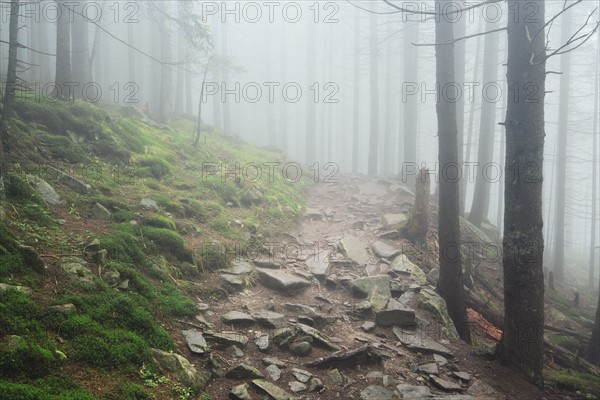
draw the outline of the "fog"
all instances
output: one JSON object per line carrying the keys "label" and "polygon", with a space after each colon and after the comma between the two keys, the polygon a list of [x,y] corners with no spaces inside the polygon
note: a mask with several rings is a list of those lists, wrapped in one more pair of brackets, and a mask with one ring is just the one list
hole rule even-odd
{"label": "fog", "polygon": [[[210,2],[100,1],[64,1],[73,22],[86,15],[84,27],[88,46],[80,50],[73,45],[70,62],[88,58],[90,82],[76,82],[75,91],[86,88],[82,96],[75,97],[112,106],[135,106],[160,123],[176,115],[197,116],[199,102],[202,106],[202,120],[224,134],[235,134],[251,144],[276,147],[291,159],[321,171],[320,180],[334,170],[397,177],[408,182],[422,165],[439,172],[436,116],[435,71],[435,8],[433,2],[392,2],[407,9],[401,12],[383,1]],[[546,28],[548,53],[558,52],[547,60],[543,207],[546,254],[545,264],[551,269],[553,263],[557,192],[559,137],[566,134],[564,241],[567,269],[577,273],[569,278],[584,285],[588,275],[590,250],[600,244],[591,242],[592,218],[592,180],[599,160],[594,159],[594,136],[598,134],[597,102],[598,36],[593,31],[598,20],[597,2],[578,2]],[[457,55],[464,46],[464,60],[457,56],[456,66],[465,70],[454,82],[460,90],[459,136],[462,140],[462,180],[467,182],[464,210],[470,212],[477,176],[484,174],[491,183],[487,220],[502,229],[501,186],[504,177],[503,126],[507,96],[524,95],[506,87],[506,19],[514,17],[503,1],[460,13],[438,14],[437,18],[453,18],[455,36],[465,39],[454,43]],[[57,2],[45,1],[22,4],[20,30],[19,74],[23,87],[41,97],[52,91],[56,65]],[[481,113],[486,104],[492,104],[493,150],[491,157],[478,158],[479,133],[483,127]],[[7,68],[9,4],[3,1],[0,39],[2,80]],[[490,36],[497,36],[497,74],[487,81],[484,69],[492,50],[484,48]],[[563,8],[563,1],[549,1],[546,5],[547,22]],[[568,97],[567,120],[560,122],[560,96]],[[416,141],[415,154],[407,157],[407,141],[412,136]],[[592,33],[567,48],[560,51],[566,40]],[[376,153],[376,172],[369,168],[369,150]],[[570,67],[567,85],[561,83],[567,63]],[[81,32],[72,28],[73,44]],[[489,166],[485,169],[474,168],[475,163]],[[205,69],[204,96],[200,97]],[[572,21],[564,30],[564,20]]]}

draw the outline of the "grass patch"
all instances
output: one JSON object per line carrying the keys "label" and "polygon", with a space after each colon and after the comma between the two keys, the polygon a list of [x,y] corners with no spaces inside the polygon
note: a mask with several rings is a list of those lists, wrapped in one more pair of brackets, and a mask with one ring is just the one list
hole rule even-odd
{"label": "grass patch", "polygon": [[144,225],[152,227],[168,229],[174,231],[176,230],[176,226],[174,221],[167,217],[159,215],[156,215],[149,217],[144,220]]}
{"label": "grass patch", "polygon": [[590,393],[600,397],[600,377],[594,375],[569,371],[553,371],[549,377],[549,381],[555,383],[558,387],[574,391],[578,391],[586,393]]}
{"label": "grass patch", "polygon": [[150,241],[160,250],[173,255],[179,260],[193,263],[193,257],[191,252],[187,249],[183,240],[179,234],[169,229],[153,227],[151,226],[144,226],[142,229],[142,233],[145,239]]}
{"label": "grass patch", "polygon": [[550,340],[554,343],[566,349],[575,354],[580,350],[581,346],[579,340],[570,336],[564,335],[550,335]]}

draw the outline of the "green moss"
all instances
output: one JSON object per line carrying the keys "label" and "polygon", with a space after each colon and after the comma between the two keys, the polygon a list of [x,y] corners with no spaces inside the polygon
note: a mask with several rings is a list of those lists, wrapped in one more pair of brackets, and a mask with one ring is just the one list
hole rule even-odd
{"label": "green moss", "polygon": [[208,200],[208,201],[201,202],[194,200],[190,200],[188,209],[190,215],[185,215],[188,216],[193,217],[197,220],[202,223],[206,223],[212,219],[220,216],[224,211],[223,206],[217,202]]}
{"label": "green moss", "polygon": [[95,398],[84,390],[80,388],[69,388],[64,386],[57,388],[45,386],[45,380],[39,380],[32,383],[19,383],[0,381],[0,392],[4,400],[95,400]]}
{"label": "green moss", "polygon": [[151,155],[145,155],[140,157],[138,162],[140,166],[139,172],[138,176],[145,177],[153,177],[159,179],[172,173],[173,167],[168,161],[160,157]]}
{"label": "green moss", "polygon": [[144,226],[142,230],[144,238],[150,241],[159,249],[164,252],[168,252],[180,260],[183,261],[193,262],[193,258],[190,251],[187,249],[183,240],[179,234],[169,229],[152,227],[150,226]]}
{"label": "green moss", "polygon": [[53,159],[66,161],[72,163],[82,163],[89,160],[83,147],[79,144],[73,142],[69,137],[57,135],[45,134],[42,133],[35,136],[38,146],[45,148],[49,152]]}
{"label": "green moss", "polygon": [[552,371],[549,377],[549,381],[554,383],[559,387],[571,390],[575,390],[593,394],[598,396],[600,393],[600,377],[589,374],[570,371]]}
{"label": "green moss", "polygon": [[149,217],[144,220],[144,225],[159,228],[169,229],[174,231],[176,228],[174,221],[167,217],[159,215],[155,215],[150,217]]}
{"label": "green moss", "polygon": [[231,255],[226,251],[224,247],[219,244],[206,243],[200,250],[200,251],[197,255],[199,265],[205,270],[212,271],[230,268],[231,262]]}
{"label": "green moss", "polygon": [[550,340],[556,344],[570,351],[575,354],[580,350],[581,346],[580,342],[575,338],[565,335],[550,335]]}
{"label": "green moss", "polygon": [[25,376],[33,378],[41,377],[46,375],[57,365],[59,360],[53,349],[49,349],[36,343],[32,343],[22,340],[12,348],[0,351],[0,370],[4,376],[18,377]]}
{"label": "green moss", "polygon": [[0,256],[0,280],[16,275],[21,274],[26,271],[27,267],[24,263],[23,258],[20,254],[7,254]]}
{"label": "green moss", "polygon": [[32,202],[40,204],[44,202],[27,180],[15,173],[8,173],[5,182],[5,187],[6,195],[9,200],[15,200],[21,202]]}
{"label": "green moss", "polygon": [[118,210],[113,213],[113,218],[118,222],[128,222],[136,219],[137,218],[137,214],[133,211],[125,210]]}
{"label": "green moss", "polygon": [[138,366],[150,360],[150,355],[146,342],[139,336],[129,331],[118,329],[103,329],[92,334],[86,334],[75,337],[71,343],[75,352],[74,357],[78,360],[86,363],[91,366],[108,370],[113,369],[117,369],[133,365]]}
{"label": "green moss", "polygon": [[40,309],[32,299],[23,293],[13,290],[9,290],[0,292],[0,337],[10,334],[22,336],[41,333],[45,330],[39,320],[42,314]]}
{"label": "green moss", "polygon": [[152,397],[145,389],[143,386],[136,384],[128,383],[124,383],[119,386],[111,393],[106,394],[103,399],[110,400],[140,400],[151,399]]}
{"label": "green moss", "polygon": [[110,233],[99,238],[102,248],[106,249],[110,259],[128,263],[132,263],[147,264],[147,258],[143,250],[143,243],[139,237],[135,227],[127,223],[122,223],[115,226],[115,229]]}

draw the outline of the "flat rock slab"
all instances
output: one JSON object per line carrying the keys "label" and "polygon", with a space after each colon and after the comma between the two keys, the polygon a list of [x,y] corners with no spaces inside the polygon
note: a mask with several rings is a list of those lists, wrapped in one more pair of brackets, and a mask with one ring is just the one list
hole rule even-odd
{"label": "flat rock slab", "polygon": [[281,265],[273,260],[273,259],[265,257],[261,258],[258,258],[253,260],[254,264],[258,267],[260,268],[275,269],[280,269]]}
{"label": "flat rock slab", "polygon": [[414,310],[406,307],[396,307],[398,308],[379,310],[381,311],[376,312],[376,324],[383,327],[394,326],[407,327],[416,325],[416,319]]}
{"label": "flat rock slab", "polygon": [[403,384],[396,385],[396,389],[399,393],[401,399],[415,399],[432,398],[435,396],[431,392],[427,386],[423,386]]}
{"label": "flat rock slab", "polygon": [[432,383],[437,387],[442,390],[449,392],[454,391],[462,391],[462,387],[458,384],[457,383],[445,380],[434,375],[430,375],[429,378]]}
{"label": "flat rock slab", "polygon": [[270,311],[261,311],[252,314],[252,318],[260,325],[267,328],[272,329],[282,328],[286,326],[287,322],[285,315],[278,313]]}
{"label": "flat rock slab", "polygon": [[406,214],[402,213],[400,214],[384,214],[382,218],[381,222],[384,227],[388,227],[402,224],[406,223],[406,222],[408,218]]}
{"label": "flat rock slab", "polygon": [[206,335],[206,339],[209,341],[215,342],[226,346],[233,345],[240,347],[245,347],[249,341],[248,337],[240,334],[234,333],[214,333],[209,335]]}
{"label": "flat rock slab", "polygon": [[379,292],[388,297],[391,297],[390,281],[390,277],[387,275],[374,275],[376,276],[364,277],[354,279],[351,283],[351,288],[354,294],[360,297],[365,297],[369,296],[376,287],[379,291]]}
{"label": "flat rock slab", "polygon": [[224,272],[235,275],[240,275],[249,274],[253,272],[255,267],[248,262],[244,260],[237,260],[232,263],[232,265],[229,269],[225,270],[224,271]]}
{"label": "flat rock slab", "polygon": [[230,370],[226,373],[225,377],[229,379],[249,379],[264,378],[264,374],[257,369],[249,365],[245,364],[241,364],[236,366]]}
{"label": "flat rock slab", "polygon": [[310,272],[316,277],[320,279],[326,278],[329,274],[331,269],[331,264],[329,261],[329,253],[324,252],[311,256],[309,256],[305,262]]}
{"label": "flat rock slab", "polygon": [[229,395],[230,399],[235,400],[252,400],[252,398],[249,393],[248,390],[248,385],[246,384],[241,384],[232,388]]}
{"label": "flat rock slab", "polygon": [[392,258],[400,254],[401,254],[402,250],[394,247],[384,242],[380,241],[376,241],[370,246],[375,254],[383,258]]}
{"label": "flat rock slab", "polygon": [[237,311],[230,311],[222,316],[221,319],[224,324],[231,325],[239,325],[246,326],[253,325],[255,322],[253,318],[249,315],[245,313]]}
{"label": "flat rock slab", "polygon": [[182,333],[184,337],[191,352],[198,354],[202,354],[206,353],[208,346],[206,341],[202,333],[198,331],[192,330],[183,330]]}
{"label": "flat rock slab", "polygon": [[296,325],[299,331],[307,335],[312,337],[317,343],[330,350],[339,351],[340,347],[335,344],[326,336],[316,329],[304,324],[298,323]]}
{"label": "flat rock slab", "polygon": [[458,333],[453,322],[449,316],[445,300],[435,292],[433,290],[426,288],[422,288],[419,293],[418,307],[431,312],[439,318],[443,324],[446,331],[445,333],[455,338],[459,337]]}
{"label": "flat rock slab", "polygon": [[392,400],[396,399],[394,392],[381,386],[377,386],[371,385],[366,388],[362,391],[360,395],[362,400]]}
{"label": "flat rock slab", "polygon": [[368,239],[354,236],[345,236],[340,242],[341,252],[347,257],[355,262],[359,265],[365,265],[369,263],[370,257],[367,249],[369,245]]}
{"label": "flat rock slab", "polygon": [[296,314],[308,317],[314,320],[318,324],[324,323],[324,317],[313,308],[312,307],[301,304],[285,303],[284,306],[285,309]]}
{"label": "flat rock slab", "polygon": [[400,342],[410,350],[429,354],[433,353],[441,355],[448,358],[453,358],[454,356],[450,349],[430,339],[424,337],[420,334],[416,335],[407,333],[403,331],[395,325],[392,330]]}
{"label": "flat rock slab", "polygon": [[256,268],[262,283],[265,286],[272,289],[282,291],[290,294],[311,285],[308,280],[281,271],[261,268]]}
{"label": "flat rock slab", "polygon": [[224,273],[219,276],[221,280],[224,285],[235,289],[242,289],[244,285],[244,282],[241,276],[227,273]]}
{"label": "flat rock slab", "polygon": [[417,372],[423,373],[427,375],[438,375],[439,373],[437,364],[435,362],[433,363],[428,363],[420,365],[417,368]]}
{"label": "flat rock slab", "polygon": [[425,285],[427,281],[427,275],[417,266],[409,260],[405,254],[401,254],[395,258],[390,265],[390,270],[393,272],[409,276],[421,285]]}
{"label": "flat rock slab", "polygon": [[267,381],[260,379],[252,379],[252,384],[262,391],[268,395],[274,400],[298,400],[298,398],[290,394],[283,389]]}

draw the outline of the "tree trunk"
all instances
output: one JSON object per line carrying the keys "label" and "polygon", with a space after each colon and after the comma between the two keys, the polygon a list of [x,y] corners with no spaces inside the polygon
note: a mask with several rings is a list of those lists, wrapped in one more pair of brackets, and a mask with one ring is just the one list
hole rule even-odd
{"label": "tree trunk", "polygon": [[[543,173],[545,72],[544,0],[533,0],[535,14],[531,14],[532,2],[509,0],[507,75],[509,89],[506,120],[506,140],[505,207],[503,249],[505,322],[502,340],[499,347],[499,355],[503,362],[525,375],[536,385],[543,386],[543,338],[544,316],[542,191]],[[535,41],[529,42],[530,32],[536,32]],[[528,18],[516,17],[528,14]],[[532,84],[536,91],[531,93]]]}
{"label": "tree trunk", "polygon": [[[316,150],[317,152],[316,117],[315,100],[311,95],[307,95],[306,98],[306,129],[305,152],[305,162],[307,166],[311,166],[317,159]],[[309,24],[308,31],[307,54],[307,75],[308,85],[311,86],[315,83],[316,67],[315,51],[316,47],[316,28],[315,24]]]}
{"label": "tree trunk", "polygon": [[392,24],[388,24],[388,28],[386,32],[386,55],[385,59],[386,65],[386,70],[385,75],[387,82],[385,86],[385,111],[384,120],[385,124],[384,133],[383,158],[383,173],[386,175],[391,174],[393,170],[394,155],[395,149],[394,142],[393,117],[395,113],[393,106],[392,90],[394,81],[392,63]]}
{"label": "tree trunk", "polygon": [[[568,113],[570,82],[570,60],[571,52],[561,55],[561,64],[560,89],[558,131],[557,165],[555,222],[554,245],[554,277],[557,282],[564,282],[564,264],[565,230],[566,186],[568,131]],[[561,15],[561,42],[566,43],[572,33],[571,31],[572,21],[571,12],[567,11]]]}
{"label": "tree trunk", "polygon": [[62,16],[57,20],[56,51],[56,62],[55,87],[53,93],[54,97],[63,100],[70,100],[72,97],[71,88],[68,83],[72,82],[71,59],[71,24],[69,20],[71,14],[65,5],[65,0],[58,0],[57,2]]}
{"label": "tree trunk", "polygon": [[[440,279],[437,287],[447,304],[449,314],[452,319],[461,338],[469,344],[471,340],[470,329],[468,323],[463,285],[460,245],[459,204],[459,189],[460,173],[451,166],[456,166],[458,157],[456,111],[456,103],[448,99],[456,98],[456,92],[451,93],[447,90],[442,93],[442,88],[450,87],[455,90],[455,86],[449,85],[455,80],[454,61],[454,44],[436,45],[436,83],[438,100],[436,106],[438,135],[440,180],[439,187],[439,193],[440,199],[444,199],[444,206],[439,208],[438,222]],[[453,24],[444,18],[439,18],[435,27],[435,43],[442,43],[453,39]],[[444,4],[451,0],[436,1],[436,9],[441,10]]]}
{"label": "tree trunk", "polygon": [[[129,82],[136,83],[136,58],[134,50],[129,47],[127,51],[128,57],[128,78]],[[135,44],[134,24],[129,22],[127,25],[127,34],[128,42],[131,46]]]}
{"label": "tree trunk", "polygon": [[[466,94],[463,88],[463,93],[457,103],[457,130],[458,134],[457,138],[458,146],[458,161],[460,166],[464,168],[464,125],[465,103],[465,98]],[[460,40],[455,45],[455,82],[459,85],[464,88],[466,60],[465,53],[466,40]],[[459,215],[463,216],[465,212],[465,199],[463,187],[466,187],[467,182],[464,176],[464,170],[460,181],[459,202]],[[456,25],[455,37],[460,38],[466,36],[466,24],[467,18],[460,18]],[[464,8],[464,1],[461,0],[457,3]]]}
{"label": "tree trunk", "polygon": [[[221,51],[223,58],[227,59],[229,53],[228,40],[228,31],[226,23],[221,23]],[[228,101],[226,99],[222,102],[223,110],[223,128],[226,132],[230,132],[231,128],[230,109]],[[229,71],[228,66],[223,69],[223,81],[227,86],[229,83]]]}
{"label": "tree trunk", "polygon": [[13,116],[17,77],[18,34],[19,26],[18,27],[19,15],[19,0],[11,0],[10,7],[9,36],[9,42],[8,61],[5,94],[0,125],[0,198],[4,198],[4,183],[5,171],[4,144],[7,140],[10,129],[11,120]]}
{"label": "tree trunk", "polygon": [[379,136],[379,100],[378,67],[378,47],[377,24],[377,14],[371,13],[369,22],[370,32],[370,43],[369,47],[370,53],[369,55],[370,59],[370,127],[368,165],[368,175],[376,175],[378,171]]}
{"label": "tree trunk", "polygon": [[596,313],[595,321],[586,358],[592,363],[600,366],[600,296],[599,296],[597,308]]}
{"label": "tree trunk", "polygon": [[[494,138],[496,127],[495,120],[497,95],[494,99],[482,97],[482,103],[480,123],[480,130],[478,154],[478,165],[472,206],[469,215],[468,220],[476,226],[481,227],[482,223],[488,219],[490,191],[490,179],[485,176],[485,166],[493,161]],[[486,34],[484,43],[483,88],[497,82],[498,70],[499,33]],[[490,31],[496,27],[494,23],[488,21],[486,25],[486,30]]]}
{"label": "tree trunk", "polygon": [[429,224],[430,208],[429,204],[430,194],[430,189],[429,170],[424,168],[420,170],[416,180],[415,189],[415,201],[412,213],[405,229],[406,235],[411,239],[422,243],[426,242]]}
{"label": "tree trunk", "polygon": [[[283,100],[282,99],[280,108],[279,135],[280,148],[284,154],[288,155],[288,144],[287,117],[287,101]],[[281,66],[282,70],[281,77],[282,81],[285,82],[287,78],[287,43],[285,35],[286,30],[284,28],[281,33],[281,47],[280,52]]]}
{"label": "tree trunk", "polygon": [[[45,53],[49,53],[48,38],[48,23],[42,17],[39,22],[35,24],[37,25],[38,43],[39,47],[38,50]],[[46,84],[51,81],[51,72],[49,56],[43,54],[39,54],[39,77],[40,83]]]}
{"label": "tree trunk", "polygon": [[[590,254],[588,280],[589,289],[593,290],[595,287],[595,263],[596,257],[597,203],[597,187],[598,177],[597,173],[598,165],[598,117],[599,95],[600,73],[599,75],[600,63],[600,40],[597,43],[597,50],[595,76],[595,88],[593,128],[593,140],[592,163],[592,208],[591,227]],[[597,37],[600,39],[600,30]]]}
{"label": "tree trunk", "polygon": [[[171,66],[163,64],[160,67],[160,88],[159,111],[159,121],[166,124],[170,121],[172,113],[172,95],[172,75]],[[170,12],[170,6],[168,2],[162,2],[158,5],[163,8],[159,16],[160,29],[161,33],[160,38],[160,58],[163,63],[170,63],[172,59],[171,38],[171,28],[170,23],[166,16],[162,14],[164,13],[168,15]]]}
{"label": "tree trunk", "polygon": [[[419,94],[414,94],[402,99],[404,111],[403,130],[403,170],[409,165],[414,165],[417,160],[417,144],[418,112]],[[413,89],[420,93],[418,68],[418,47],[412,45],[412,42],[417,42],[419,26],[419,22],[412,21],[407,23],[404,32],[403,48],[404,46],[403,63],[404,85],[406,86],[402,91],[406,93],[409,89],[408,84]]]}
{"label": "tree trunk", "polygon": [[[184,75],[185,73],[184,68],[188,68],[185,63],[183,63],[186,53],[186,40],[182,27],[177,27],[178,34],[177,39],[177,61],[180,65],[176,72],[175,102],[174,108],[175,114],[180,115],[184,114]],[[184,8],[184,3],[180,3],[177,5],[179,18],[182,18],[185,12]]]}
{"label": "tree trunk", "polygon": [[80,98],[84,95],[83,86],[91,82],[90,69],[89,60],[90,62],[89,49],[89,27],[88,23],[81,14],[84,13],[86,3],[85,1],[80,4],[68,6],[74,9],[73,16],[74,20],[72,26],[73,31],[72,42],[72,49],[73,53],[72,62],[72,76],[75,83],[79,84],[75,91],[75,97]]}
{"label": "tree trunk", "polygon": [[354,73],[353,96],[353,125],[352,158],[352,172],[357,173],[359,169],[359,125],[360,101],[359,103],[360,95],[360,11],[357,7],[355,10],[354,47]]}

